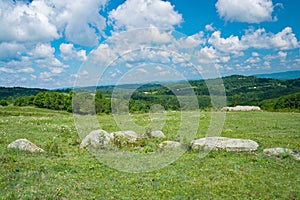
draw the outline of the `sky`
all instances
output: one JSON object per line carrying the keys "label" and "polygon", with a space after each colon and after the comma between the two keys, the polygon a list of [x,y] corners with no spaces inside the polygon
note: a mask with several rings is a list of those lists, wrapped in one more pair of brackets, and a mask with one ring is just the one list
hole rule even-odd
{"label": "sky", "polygon": [[300,2],[296,0],[191,0],[187,1],[179,0],[75,0],[71,1],[59,0],[0,0],[0,86],[10,87],[15,86],[49,88],[60,88],[71,87],[75,85],[100,85],[120,83],[140,82],[206,78],[236,74],[248,75],[264,73],[271,73],[285,71],[300,70],[300,25],[299,14]]}

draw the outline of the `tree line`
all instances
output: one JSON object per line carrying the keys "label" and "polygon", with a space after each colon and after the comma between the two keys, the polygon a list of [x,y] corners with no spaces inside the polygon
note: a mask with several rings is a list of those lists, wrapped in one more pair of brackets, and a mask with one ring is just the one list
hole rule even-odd
{"label": "tree line", "polygon": [[[206,83],[208,82],[216,88],[220,87],[220,80],[214,79],[211,80],[203,80],[189,81],[190,87],[186,87],[186,84],[180,82],[161,85],[155,84],[142,85],[132,93],[122,92],[136,88],[136,85],[123,85],[118,96],[114,96],[113,92],[116,88],[112,86],[99,88],[95,91],[90,88],[83,88],[82,91],[68,89],[62,90],[47,90],[35,89],[11,88],[11,92],[8,88],[0,88],[0,93],[4,91],[0,100],[0,105],[5,106],[12,104],[16,106],[33,106],[56,110],[63,110],[80,114],[99,113],[114,113],[119,111],[124,112],[128,111],[132,113],[137,112],[142,113],[150,111],[153,106],[158,104],[162,106],[164,110],[184,110],[195,109],[190,107],[188,103],[181,103],[179,99],[189,98],[191,87],[198,100],[198,109],[209,109],[215,106],[211,104],[210,92],[217,96],[222,94],[217,89],[209,91]],[[246,105],[254,105],[262,107],[262,109],[273,111],[279,110],[292,111],[300,111],[299,101],[300,103],[300,79],[288,80],[281,80],[233,75],[222,79],[224,84],[227,98],[227,106]],[[7,96],[9,94],[14,96]]]}

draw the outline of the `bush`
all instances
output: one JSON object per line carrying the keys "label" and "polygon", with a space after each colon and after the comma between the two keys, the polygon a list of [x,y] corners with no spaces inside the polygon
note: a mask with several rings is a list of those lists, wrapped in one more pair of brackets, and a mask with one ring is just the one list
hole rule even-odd
{"label": "bush", "polygon": [[0,100],[0,105],[3,106],[8,106],[9,105],[8,101],[4,100]]}

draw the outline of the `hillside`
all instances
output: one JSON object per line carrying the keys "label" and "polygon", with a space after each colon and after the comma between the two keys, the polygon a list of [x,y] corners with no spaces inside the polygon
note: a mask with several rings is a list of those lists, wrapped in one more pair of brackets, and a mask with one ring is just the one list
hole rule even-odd
{"label": "hillside", "polygon": [[23,96],[34,96],[40,92],[43,91],[47,91],[46,89],[32,88],[14,87],[0,87],[0,99],[6,99],[10,97],[11,98],[15,98]]}

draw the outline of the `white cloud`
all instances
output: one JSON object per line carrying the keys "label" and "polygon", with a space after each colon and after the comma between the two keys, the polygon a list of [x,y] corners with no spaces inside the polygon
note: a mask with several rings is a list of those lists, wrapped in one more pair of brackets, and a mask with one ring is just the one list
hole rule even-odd
{"label": "white cloud", "polygon": [[217,9],[217,11],[220,17],[223,18],[228,21],[235,21],[242,22],[255,23],[259,23],[265,21],[270,21],[275,20],[277,19],[272,17],[272,14],[274,10],[274,6],[272,0],[218,0],[218,1],[215,5]]}
{"label": "white cloud", "polygon": [[258,57],[252,57],[248,59],[244,62],[249,63],[253,63],[251,64],[255,63],[258,63],[262,60]]}
{"label": "white cloud", "polygon": [[0,60],[4,61],[8,61],[14,59],[20,59],[22,53],[26,52],[26,50],[25,45],[14,42],[9,43],[5,42],[1,43],[0,44]]}
{"label": "white cloud", "polygon": [[65,69],[61,68],[56,67],[51,69],[51,73],[55,74],[59,74],[63,72],[64,70]]}
{"label": "white cloud", "polygon": [[[140,29],[126,32],[125,34],[123,33],[114,32],[112,37],[114,42],[117,41],[117,42],[119,46],[123,45],[127,45],[124,47],[128,49],[133,49],[127,47],[132,47],[136,48],[140,46],[142,44],[148,44],[152,42],[152,43],[157,44],[165,44],[170,42],[172,38],[172,37],[169,32],[167,32],[163,30],[159,30],[159,28],[155,27],[149,27],[151,28]],[[127,42],[130,41],[130,43]]]}
{"label": "white cloud", "polygon": [[283,50],[294,49],[299,47],[299,43],[295,35],[290,27],[285,27],[282,31],[277,33],[278,34],[271,33],[267,33],[265,29],[249,30],[246,33],[242,38],[241,40],[243,44],[248,46],[249,48],[251,47],[261,49],[271,49],[273,48]]}
{"label": "white cloud", "polygon": [[225,39],[226,38],[221,38],[221,32],[219,31],[217,31],[213,33],[208,41],[208,43],[212,44],[215,48],[221,51],[229,53],[232,52],[232,53],[236,53],[239,51],[246,49],[246,48],[242,43],[238,37],[236,36],[231,35],[231,36]]}
{"label": "white cloud", "polygon": [[265,61],[263,64],[264,69],[270,69],[271,67],[271,63],[269,61]]}
{"label": "white cloud", "polygon": [[30,76],[31,81],[32,80],[36,80],[37,76],[32,74]]}
{"label": "white cloud", "polygon": [[39,78],[44,80],[45,82],[45,80],[47,81],[51,80],[49,79],[54,75],[52,73],[48,72],[41,72],[39,76]]}
{"label": "white cloud", "polygon": [[278,52],[278,56],[281,62],[285,62],[286,60],[286,58],[288,54],[286,52],[280,51]]}
{"label": "white cloud", "polygon": [[234,70],[234,68],[229,66],[226,66],[226,70],[230,71],[233,70]]}
{"label": "white cloud", "polygon": [[36,59],[43,59],[47,58],[52,57],[55,51],[55,49],[49,44],[37,44],[34,49],[30,52],[27,54],[35,58]]}
{"label": "white cloud", "polygon": [[[44,1],[34,1],[27,5],[28,4],[18,2],[14,4],[12,1],[8,1],[0,0],[0,5],[1,9],[0,16],[0,25],[1,29],[0,34],[0,41],[5,42],[43,42],[52,40],[59,37],[56,27],[53,23],[50,22],[48,14],[49,14],[49,11],[43,13],[46,9],[47,7]],[[43,7],[44,9],[39,9]]]}
{"label": "white cloud", "polygon": [[5,67],[1,67],[0,70],[0,72],[11,73],[15,73],[15,70],[8,68]]}
{"label": "white cloud", "polygon": [[124,65],[128,68],[132,68],[134,66],[131,64],[127,63]]}
{"label": "white cloud", "polygon": [[273,53],[273,55],[271,54],[265,56],[264,59],[265,61],[269,62],[273,60],[278,59],[281,61],[279,62],[285,62],[286,60],[286,58],[288,54],[287,52],[279,51],[278,53],[274,55]]}
{"label": "white cloud", "polygon": [[212,47],[206,47],[202,48],[199,52],[199,56],[205,59],[209,59],[210,60],[217,58],[217,51]]}
{"label": "white cloud", "polygon": [[101,44],[97,49],[93,51],[93,55],[96,62],[102,62],[104,67],[114,61],[113,65],[114,64],[119,64],[120,62],[129,63],[134,63],[147,60],[166,63],[166,62],[170,62],[170,55],[171,47],[165,45],[169,44],[173,40],[172,35],[168,32],[160,30],[157,28],[153,27],[148,29],[137,29],[133,31],[121,32],[114,32],[113,35],[106,40],[105,43]]}
{"label": "white cloud", "polygon": [[49,66],[59,67],[63,67],[67,68],[69,66],[65,66],[61,61],[56,58],[52,58],[48,61],[50,61],[49,64]]}
{"label": "white cloud", "polygon": [[254,57],[258,57],[260,55],[256,52],[252,52],[252,56]]}
{"label": "white cloud", "polygon": [[42,43],[51,41],[60,38],[63,34],[70,41],[74,43],[86,46],[94,46],[98,44],[101,35],[104,35],[103,31],[106,26],[106,19],[98,13],[106,4],[108,0],[73,0],[71,4],[65,1],[57,0],[36,0],[29,3],[18,1],[15,4],[11,1],[0,0],[0,5],[1,9],[0,16],[0,25],[1,29],[0,36],[0,41],[5,42],[9,42]]}
{"label": "white cloud", "polygon": [[206,38],[204,38],[204,32],[200,31],[200,32],[190,36],[180,38],[177,42],[180,44],[178,44],[180,48],[187,48],[187,49],[191,48],[195,48],[201,44],[205,44],[206,42]]}
{"label": "white cloud", "polygon": [[244,66],[239,64],[236,64],[236,66],[237,70],[243,72],[248,71],[252,69],[253,68],[249,65]]}
{"label": "white cloud", "polygon": [[74,58],[78,60],[83,61],[87,59],[86,52],[85,50],[79,50],[75,49],[73,44],[70,44],[62,43],[59,48],[60,48],[61,56],[62,56],[64,60],[69,60]]}
{"label": "white cloud", "polygon": [[159,71],[161,71],[163,68],[160,66],[156,66],[155,69]]}
{"label": "white cloud", "polygon": [[137,71],[143,73],[147,74],[149,72],[144,68],[138,68]]}
{"label": "white cloud", "polygon": [[123,4],[119,6],[115,9],[110,12],[109,15],[110,22],[116,30],[123,29],[129,30],[130,29],[150,27],[154,26],[155,27],[163,28],[168,29],[173,29],[173,27],[180,24],[183,20],[181,14],[174,10],[174,6],[169,2],[160,0],[126,0]]}
{"label": "white cloud", "polygon": [[29,73],[33,73],[35,70],[34,69],[30,67],[25,67],[27,68],[19,69],[18,72]]}
{"label": "white cloud", "polygon": [[65,69],[57,67],[53,67],[49,69],[51,71],[44,71],[39,74],[39,79],[40,79],[47,82],[52,81],[54,81],[54,77],[58,77],[64,70]]}
{"label": "white cloud", "polygon": [[225,63],[229,61],[230,60],[230,56],[225,55],[221,55],[217,50],[212,47],[205,47],[201,49],[200,49],[198,53],[197,54],[198,61],[201,63],[210,63],[217,62],[215,63],[221,62]]}
{"label": "white cloud", "polygon": [[55,7],[54,12],[55,16],[52,16],[53,20],[57,26],[60,31],[64,31],[66,36],[68,40],[74,43],[86,46],[94,46],[99,43],[99,39],[103,30],[106,26],[106,19],[98,13],[107,3],[107,0],[73,0],[72,3],[67,3],[66,1],[56,0],[48,0],[49,4]]}
{"label": "white cloud", "polygon": [[[271,49],[288,50],[292,49],[299,48],[299,43],[295,35],[290,27],[286,27],[281,31],[275,34],[270,32],[268,32],[264,29],[259,29],[255,30],[251,29],[247,30],[245,34],[241,38],[232,35],[227,38],[221,38],[221,31],[215,31],[211,36],[208,41],[208,43],[218,50],[227,53],[231,53],[238,54],[242,51],[250,48],[263,49]],[[253,55],[258,55],[255,51]]]}
{"label": "white cloud", "polygon": [[172,58],[172,62],[175,64],[180,63],[186,63],[190,56],[188,55],[186,55],[182,53],[183,54],[179,55],[183,57],[175,56],[175,54]]}
{"label": "white cloud", "polygon": [[215,31],[215,27],[214,29],[213,24],[208,24],[205,26],[205,30],[208,31]]}

